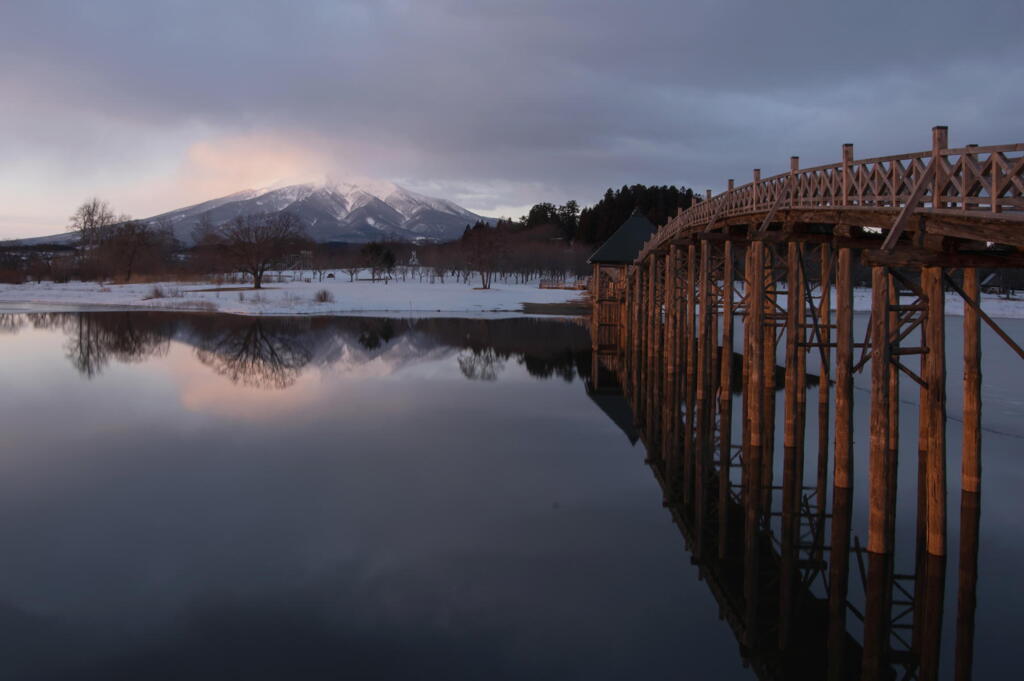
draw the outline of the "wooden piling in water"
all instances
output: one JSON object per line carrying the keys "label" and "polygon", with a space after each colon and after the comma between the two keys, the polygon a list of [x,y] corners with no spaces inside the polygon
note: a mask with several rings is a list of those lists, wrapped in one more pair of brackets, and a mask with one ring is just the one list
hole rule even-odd
{"label": "wooden piling in water", "polygon": [[[744,560],[744,588],[745,614],[750,636],[755,634],[758,607],[759,546],[758,540],[761,512],[763,439],[764,435],[762,408],[748,401],[749,417],[749,442],[744,458],[745,478],[746,482],[744,536],[745,555]],[[765,326],[764,321],[764,243],[754,241],[750,246],[748,275],[749,289],[747,324],[750,328],[745,354],[750,358],[749,372],[750,396],[761,397],[763,386],[763,374],[761,367],[764,355]]]}
{"label": "wooden piling in water", "polygon": [[[981,375],[980,317],[973,306],[964,305],[963,443],[961,481],[961,501],[954,674],[956,681],[970,681],[973,661],[979,542],[981,483]],[[973,268],[964,268],[963,291],[974,300],[980,300],[977,271]]]}
{"label": "wooden piling in water", "polygon": [[[798,411],[798,355],[804,352],[799,345],[800,318],[803,313],[799,284],[798,244],[790,241],[787,245],[786,267],[787,273],[787,304],[785,338],[784,424],[783,443],[781,551],[779,646],[784,650],[788,645],[796,577],[797,545],[797,508],[801,481],[798,471],[797,448],[799,416]],[[774,360],[771,367],[774,373]]]}
{"label": "wooden piling in water", "polygon": [[942,269],[935,267],[923,267],[921,271],[921,289],[927,297],[927,311],[924,327],[926,354],[926,372],[928,424],[927,445],[926,550],[930,555],[944,556],[946,552],[946,458],[945,329],[944,291],[942,284]]}
{"label": "wooden piling in water", "polygon": [[[964,336],[963,417],[963,436],[961,482],[963,492],[980,493],[981,475],[981,357],[980,316],[973,306],[964,304],[963,329]],[[980,290],[976,268],[964,268],[963,273],[963,287],[966,294],[976,301],[980,300]]]}
{"label": "wooden piling in water", "polygon": [[846,616],[850,561],[850,535],[852,519],[853,445],[852,428],[853,406],[853,327],[852,255],[850,248],[840,248],[837,255],[836,280],[836,381],[835,440],[833,470],[833,493],[829,564],[829,648],[831,653],[828,674],[829,681],[841,681],[845,666]]}
{"label": "wooden piling in water", "polygon": [[733,406],[732,393],[734,290],[734,279],[732,242],[726,241],[723,246],[722,333],[722,350],[720,356],[720,377],[719,408],[720,450],[718,504],[718,554],[720,559],[726,558],[729,538],[728,531],[729,517],[731,457],[732,453],[732,412]]}
{"label": "wooden piling in water", "polygon": [[692,503],[693,497],[695,453],[695,421],[694,417],[696,392],[696,287],[698,267],[695,244],[691,243],[687,246],[686,264],[687,279],[686,283],[687,295],[685,316],[686,336],[686,370],[684,375],[685,409],[684,434],[684,502],[688,504]]}
{"label": "wooden piling in water", "polygon": [[708,424],[706,414],[709,401],[708,389],[709,385],[708,374],[710,366],[709,360],[710,300],[709,292],[710,278],[709,274],[710,242],[702,241],[700,245],[698,273],[698,286],[699,314],[697,330],[696,373],[694,380],[696,386],[695,400],[696,412],[689,417],[696,420],[694,450],[694,522],[696,534],[694,550],[695,556],[699,558],[703,550],[704,537],[703,532],[706,507],[707,467],[708,456],[707,445],[709,437],[707,432]]}

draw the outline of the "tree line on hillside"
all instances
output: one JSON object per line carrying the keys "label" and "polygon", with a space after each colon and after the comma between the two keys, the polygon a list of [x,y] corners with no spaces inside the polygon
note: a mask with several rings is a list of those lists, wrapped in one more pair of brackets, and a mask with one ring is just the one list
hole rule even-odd
{"label": "tree line on hillside", "polygon": [[240,273],[260,289],[268,272],[297,269],[311,270],[321,280],[329,269],[342,269],[353,279],[366,270],[373,281],[388,281],[398,274],[407,278],[414,266],[418,275],[442,282],[449,278],[467,282],[475,274],[483,288],[489,288],[494,278],[521,282],[540,277],[557,280],[587,275],[587,256],[637,209],[659,225],[694,201],[693,191],[672,186],[649,187],[638,184],[608,191],[596,205],[581,209],[573,199],[560,206],[547,202],[537,203],[520,220],[500,219],[493,225],[485,221],[467,225],[461,239],[446,243],[375,242],[368,244],[319,244],[309,239],[300,220],[287,212],[240,216],[224,224],[215,224],[205,215],[193,230],[191,247],[177,242],[170,223],[162,220],[139,221],[113,211],[108,203],[95,197],[83,203],[70,218],[68,229],[78,236],[76,245],[57,247],[0,247],[0,281],[15,282],[47,279],[57,281],[77,280],[122,282]]}
{"label": "tree line on hillside", "polygon": [[635,184],[615,190],[609,188],[595,206],[580,208],[576,200],[571,200],[560,206],[547,202],[535,204],[528,213],[519,219],[519,224],[529,229],[545,226],[556,227],[561,238],[578,243],[601,244],[637,210],[657,225],[662,225],[679,211],[689,208],[695,201],[699,201],[692,189],[673,186],[649,186]]}
{"label": "tree line on hillside", "polygon": [[[589,274],[588,256],[637,209],[658,225],[698,200],[688,188],[632,186],[608,191],[599,203],[581,211],[573,200],[561,206],[540,202],[519,220],[501,219],[494,225],[483,221],[467,225],[461,239],[443,243],[412,243],[400,241],[380,241],[364,244],[316,243],[309,239],[300,220],[288,213],[241,216],[219,226],[204,218],[193,230],[193,244],[187,247],[175,240],[171,224],[163,221],[137,221],[114,212],[106,202],[93,198],[81,205],[69,221],[69,229],[77,235],[77,243],[25,245],[0,243],[0,283],[79,280],[119,283],[176,279],[250,282],[256,288],[262,287],[268,272],[295,271],[297,276],[324,281],[333,269],[345,272],[351,280],[368,275],[372,281],[385,283],[396,278],[442,283],[478,281],[486,289],[495,281],[525,283],[539,278],[562,282]],[[1017,270],[982,270],[986,290],[1009,294],[1024,289],[1024,276]],[[869,284],[869,270],[858,262],[854,267],[855,286]]]}
{"label": "tree line on hillside", "polygon": [[165,279],[196,279],[214,275],[242,274],[257,289],[262,287],[269,271],[304,270],[323,281],[329,270],[345,270],[351,281],[367,271],[372,281],[387,281],[397,276],[416,276],[442,282],[452,279],[468,283],[472,275],[478,275],[482,287],[489,288],[493,279],[527,281],[539,276],[560,280],[586,274],[589,250],[564,239],[555,225],[530,226],[505,219],[493,227],[484,221],[467,227],[461,239],[446,243],[373,242],[366,244],[316,243],[308,237],[301,221],[288,212],[240,216],[219,226],[204,217],[192,231],[192,245],[186,247],[175,239],[171,224],[163,221],[139,221],[113,211],[105,200],[91,199],[82,204],[69,221],[69,229],[78,237],[75,244],[26,246],[0,243],[0,283],[49,280],[60,282],[74,280],[124,283]]}

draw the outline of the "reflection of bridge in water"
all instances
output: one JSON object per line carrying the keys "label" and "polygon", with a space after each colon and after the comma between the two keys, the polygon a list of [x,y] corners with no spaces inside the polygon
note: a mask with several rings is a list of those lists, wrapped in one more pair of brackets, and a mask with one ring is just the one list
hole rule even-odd
{"label": "reflection of bridge in water", "polygon": [[[1024,145],[948,149],[945,128],[934,129],[932,151],[857,161],[849,144],[839,164],[801,170],[795,158],[788,173],[735,187],[678,215],[626,260],[594,260],[593,363],[589,389],[608,403],[620,386],[669,507],[747,660],[762,678],[853,679],[937,678],[939,673],[947,544],[945,293],[953,290],[964,300],[964,397],[960,528],[954,654],[955,679],[970,678],[974,635],[981,459],[981,322],[985,322],[1023,358],[1024,351],[980,309],[978,268],[1024,267]],[[896,472],[901,455],[917,455],[916,540],[896,545]],[[871,312],[862,341],[854,342],[853,288],[858,269],[870,274]],[[863,547],[854,533],[854,460],[866,456],[867,540]],[[919,389],[917,442],[900,432],[900,386]],[[853,376],[870,366],[869,419],[855,425]],[[854,430],[870,434],[866,453],[854,448]],[[742,344],[739,372],[733,369],[732,347]],[[821,376],[819,388],[810,392],[809,369]],[[897,572],[896,557],[913,567]]]}
{"label": "reflection of bridge in water", "polygon": [[[891,556],[872,554],[855,539],[849,541],[854,499],[851,488],[836,488],[828,501],[826,461],[815,462],[813,482],[791,490],[765,484],[752,494],[744,490],[752,474],[745,465],[741,446],[731,444],[721,428],[732,426],[718,414],[705,430],[681,417],[672,422],[672,404],[658,404],[631,389],[612,355],[595,352],[587,390],[631,439],[637,436],[648,451],[646,460],[663,491],[663,502],[683,535],[692,560],[720,607],[720,617],[727,622],[739,643],[742,659],[761,679],[856,679],[864,677],[864,655],[877,654],[875,679],[923,678],[922,669],[937,669],[944,594],[945,562],[918,549],[917,567],[911,575],[893,572]],[[972,561],[962,576],[961,590],[973,596],[976,578],[978,510],[977,495],[968,496],[964,506],[962,555]],[[973,637],[973,609],[957,619],[958,637],[967,646]],[[851,565],[866,597],[858,604],[847,597]],[[879,653],[866,648],[862,636],[850,628],[883,638]],[[778,507],[780,492],[794,495],[793,506]],[[697,453],[697,437],[708,438],[703,456]],[[759,476],[778,478],[769,463]],[[794,487],[795,468],[782,476]],[[691,447],[682,447],[689,435]]]}

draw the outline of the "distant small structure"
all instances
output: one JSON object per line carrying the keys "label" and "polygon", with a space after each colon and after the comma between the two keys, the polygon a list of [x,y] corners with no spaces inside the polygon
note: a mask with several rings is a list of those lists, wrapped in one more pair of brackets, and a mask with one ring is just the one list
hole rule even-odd
{"label": "distant small structure", "polygon": [[645,243],[657,232],[657,227],[645,216],[636,210],[588,259],[589,264],[623,268],[634,261]]}
{"label": "distant small structure", "polygon": [[595,310],[592,320],[592,338],[597,352],[605,347],[614,348],[618,342],[615,336],[620,328],[618,316],[623,293],[626,268],[635,260],[643,246],[657,231],[657,226],[635,209],[633,213],[587,260],[593,267],[591,290]]}
{"label": "distant small structure", "polygon": [[1004,295],[1008,297],[1013,295],[1018,291],[1024,290],[1024,271],[1016,269],[1000,269],[990,271],[982,275],[980,283],[980,290],[984,293]]}

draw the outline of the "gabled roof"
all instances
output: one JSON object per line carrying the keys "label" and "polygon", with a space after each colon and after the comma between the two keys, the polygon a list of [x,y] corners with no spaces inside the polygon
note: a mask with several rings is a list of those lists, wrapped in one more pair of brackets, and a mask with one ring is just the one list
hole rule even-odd
{"label": "gabled roof", "polygon": [[645,242],[657,231],[657,227],[646,217],[635,212],[589,257],[588,262],[592,264],[628,264],[633,262]]}

